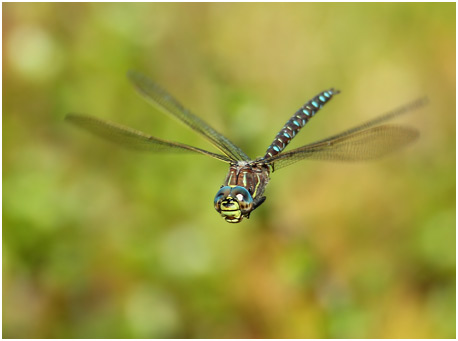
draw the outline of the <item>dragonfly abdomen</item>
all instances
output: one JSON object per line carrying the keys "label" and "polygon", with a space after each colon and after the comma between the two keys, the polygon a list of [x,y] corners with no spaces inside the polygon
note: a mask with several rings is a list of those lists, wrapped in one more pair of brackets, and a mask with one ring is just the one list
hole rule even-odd
{"label": "dragonfly abdomen", "polygon": [[330,89],[322,92],[309,101],[304,105],[288,120],[284,126],[276,136],[274,140],[268,148],[264,157],[267,158],[274,156],[282,152],[300,130],[334,95],[339,93],[339,90]]}

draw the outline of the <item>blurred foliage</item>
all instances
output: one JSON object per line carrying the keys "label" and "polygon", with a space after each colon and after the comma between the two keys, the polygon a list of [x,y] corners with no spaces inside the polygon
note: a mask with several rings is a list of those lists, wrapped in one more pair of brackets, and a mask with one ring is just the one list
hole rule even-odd
{"label": "blurred foliage", "polygon": [[[3,3],[3,336],[9,338],[152,338],[162,337],[239,338],[455,338],[455,225],[456,217],[455,98],[456,86],[455,3],[318,4],[232,3],[225,4]],[[224,179],[227,166],[212,159],[193,155],[153,155],[126,151],[64,124],[62,120],[66,112],[82,112],[141,129],[156,136],[214,150],[201,137],[153,109],[136,95],[124,75],[128,69],[140,70],[164,86],[185,105],[236,142],[252,157],[260,156],[290,115],[314,94],[333,86],[343,91],[294,140],[292,147],[338,132],[426,94],[431,99],[428,107],[399,120],[421,130],[421,140],[409,147],[380,161],[354,164],[303,162],[273,174],[265,203],[249,220],[233,226],[223,221],[212,208],[213,197]]]}

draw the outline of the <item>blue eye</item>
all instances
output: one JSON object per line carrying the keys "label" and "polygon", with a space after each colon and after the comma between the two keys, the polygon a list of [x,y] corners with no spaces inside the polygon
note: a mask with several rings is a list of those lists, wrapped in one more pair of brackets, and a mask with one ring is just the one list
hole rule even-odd
{"label": "blue eye", "polygon": [[244,187],[237,186],[232,189],[231,194],[232,196],[242,203],[242,202],[249,205],[250,204],[253,202],[252,196],[250,194],[247,189],[243,188]]}
{"label": "blue eye", "polygon": [[224,186],[218,191],[214,199],[214,205],[216,206],[218,203],[220,201],[227,197],[230,193],[231,191],[231,187],[227,186]]}

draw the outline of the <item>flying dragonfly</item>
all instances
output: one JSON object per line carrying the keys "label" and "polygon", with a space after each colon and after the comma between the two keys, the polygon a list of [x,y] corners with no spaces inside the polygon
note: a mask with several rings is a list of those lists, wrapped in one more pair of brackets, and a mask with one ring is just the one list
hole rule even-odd
{"label": "flying dragonfly", "polygon": [[383,115],[355,127],[332,136],[283,153],[286,147],[297,134],[315,114],[339,92],[333,88],[321,92],[306,103],[289,119],[275,137],[263,156],[253,160],[231,141],[184,107],[173,97],[153,81],[138,72],[130,71],[128,77],[140,95],[164,112],[176,118],[211,142],[222,153],[215,153],[182,143],[160,139],[131,128],[85,115],[71,113],[64,118],[69,122],[103,138],[130,148],[155,152],[188,152],[206,155],[229,164],[229,171],[223,184],[214,197],[214,208],[227,222],[238,223],[245,218],[249,218],[251,213],[267,199],[263,194],[273,172],[304,159],[352,161],[375,159],[406,145],[418,138],[419,134],[417,130],[409,127],[386,123],[396,117],[419,108],[426,104],[426,98],[420,98]]}

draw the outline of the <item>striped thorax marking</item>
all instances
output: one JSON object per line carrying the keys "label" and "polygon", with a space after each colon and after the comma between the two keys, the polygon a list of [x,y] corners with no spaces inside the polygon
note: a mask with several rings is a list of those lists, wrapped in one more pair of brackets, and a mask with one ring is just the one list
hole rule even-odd
{"label": "striped thorax marking", "polygon": [[251,162],[240,162],[231,165],[227,176],[223,186],[240,186],[246,188],[253,197],[253,199],[262,194],[270,178],[271,167],[264,163],[253,161]]}

